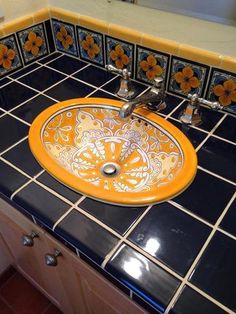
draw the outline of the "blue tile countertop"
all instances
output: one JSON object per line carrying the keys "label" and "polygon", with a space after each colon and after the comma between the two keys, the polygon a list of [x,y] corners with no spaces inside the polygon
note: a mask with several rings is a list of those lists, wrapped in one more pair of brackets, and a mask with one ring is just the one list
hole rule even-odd
{"label": "blue tile countertop", "polygon": [[[56,52],[1,80],[0,107],[0,192],[2,197],[7,200],[30,219],[52,234],[108,279],[136,302],[146,309],[148,313],[197,314],[219,314],[236,312],[236,176],[236,117],[202,108],[204,122],[198,127],[185,127],[178,120],[179,114],[187,103],[183,98],[168,94],[166,98],[167,108],[159,114],[171,122],[183,131],[191,141],[197,152],[198,158],[198,170],[196,178],[190,187],[178,197],[157,205],[146,207],[123,207],[105,204],[88,198],[77,193],[62,185],[43,170],[33,157],[29,148],[27,136],[30,125],[36,116],[43,110],[54,103],[67,99],[81,97],[98,97],[117,98],[114,93],[118,85],[119,78],[103,69],[72,57]],[[134,82],[138,91],[143,92],[148,86]]]}

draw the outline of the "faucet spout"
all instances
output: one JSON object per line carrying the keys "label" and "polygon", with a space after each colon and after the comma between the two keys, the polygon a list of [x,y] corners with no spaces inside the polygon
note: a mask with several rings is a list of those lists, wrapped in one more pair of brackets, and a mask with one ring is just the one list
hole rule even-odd
{"label": "faucet spout", "polygon": [[133,113],[134,109],[142,106],[146,106],[152,111],[157,111],[159,108],[164,102],[165,92],[162,84],[163,80],[162,78],[156,78],[155,81],[155,85],[144,94],[129,101],[123,104],[123,105],[120,109],[119,115],[121,119],[124,119],[128,117]]}

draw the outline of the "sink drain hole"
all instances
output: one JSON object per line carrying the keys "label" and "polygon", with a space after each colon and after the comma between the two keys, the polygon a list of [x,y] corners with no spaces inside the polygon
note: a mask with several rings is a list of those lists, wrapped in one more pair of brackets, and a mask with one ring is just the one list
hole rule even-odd
{"label": "sink drain hole", "polygon": [[109,162],[105,164],[101,167],[101,170],[100,170],[103,175],[107,177],[114,177],[118,175],[120,171],[120,168],[118,164],[110,162]]}

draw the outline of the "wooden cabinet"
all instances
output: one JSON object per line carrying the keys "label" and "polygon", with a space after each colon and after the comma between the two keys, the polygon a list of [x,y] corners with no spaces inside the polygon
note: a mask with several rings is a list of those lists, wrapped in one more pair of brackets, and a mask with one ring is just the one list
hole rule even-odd
{"label": "wooden cabinet", "polygon": [[[14,208],[4,201],[0,199],[0,237],[11,254],[13,262],[20,272],[38,288],[60,309],[66,314],[145,314],[146,312],[138,306],[119,290],[84,262],[81,260],[63,245],[30,221]],[[56,260],[58,264],[54,267],[47,266],[45,262],[45,254],[54,254],[56,249],[61,253]],[[29,235],[34,231],[38,235],[33,239],[34,243],[32,247],[22,245],[22,236]]]}

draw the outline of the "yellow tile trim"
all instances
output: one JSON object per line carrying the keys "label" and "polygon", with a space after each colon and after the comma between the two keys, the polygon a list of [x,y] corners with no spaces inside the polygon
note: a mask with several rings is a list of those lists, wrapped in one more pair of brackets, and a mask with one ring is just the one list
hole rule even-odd
{"label": "yellow tile trim", "polygon": [[141,44],[142,33],[129,28],[128,28],[114,24],[109,24],[108,33],[111,36],[133,43]]}
{"label": "yellow tile trim", "polygon": [[106,34],[108,33],[108,23],[102,20],[97,19],[87,16],[81,15],[79,18],[79,25],[86,28]]}
{"label": "yellow tile trim", "polygon": [[174,41],[162,38],[159,38],[152,35],[144,34],[142,36],[141,42],[142,46],[149,48],[151,48],[159,51],[177,55],[179,51],[179,43],[178,43]]}
{"label": "yellow tile trim", "polygon": [[221,64],[221,55],[217,53],[201,49],[193,47],[189,45],[183,44],[181,44],[179,48],[179,52],[178,56],[184,58],[201,63],[213,66],[220,66]]}
{"label": "yellow tile trim", "polygon": [[65,22],[68,22],[77,25],[79,22],[79,16],[81,16],[77,13],[76,13],[66,10],[60,8],[50,7],[49,9],[51,17],[56,18]]}
{"label": "yellow tile trim", "polygon": [[222,59],[221,69],[236,73],[236,59],[231,57],[225,56],[223,56]]}
{"label": "yellow tile trim", "polygon": [[8,35],[10,34],[26,28],[31,26],[34,24],[33,15],[29,15],[19,18],[16,19],[10,22],[3,24],[2,27],[4,34],[4,35]]}
{"label": "yellow tile trim", "polygon": [[42,9],[38,11],[33,14],[33,19],[35,24],[40,23],[44,21],[49,19],[50,17],[50,13],[49,8],[46,8]]}

